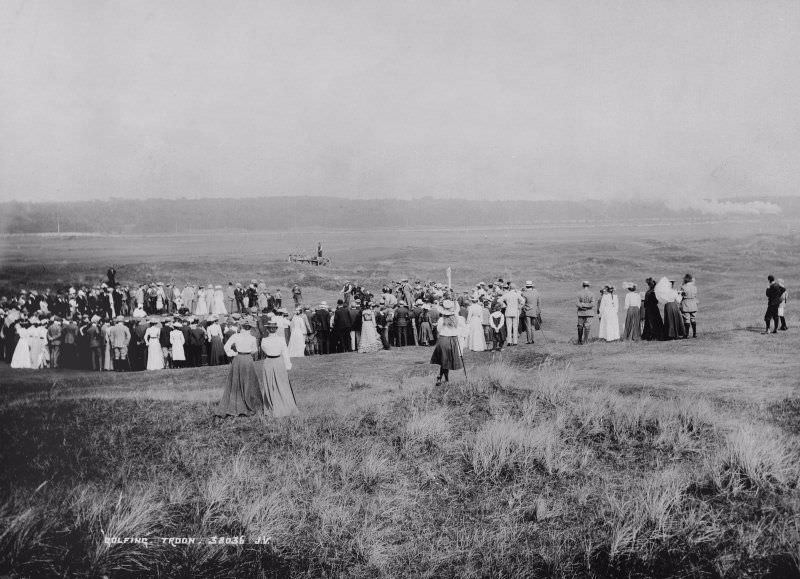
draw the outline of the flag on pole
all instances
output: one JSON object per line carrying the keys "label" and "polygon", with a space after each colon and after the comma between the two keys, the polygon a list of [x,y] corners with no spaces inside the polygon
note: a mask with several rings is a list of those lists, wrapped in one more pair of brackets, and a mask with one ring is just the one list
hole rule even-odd
{"label": "flag on pole", "polygon": [[449,288],[452,288],[452,271],[450,266],[448,266],[446,272],[447,280],[447,284]]}

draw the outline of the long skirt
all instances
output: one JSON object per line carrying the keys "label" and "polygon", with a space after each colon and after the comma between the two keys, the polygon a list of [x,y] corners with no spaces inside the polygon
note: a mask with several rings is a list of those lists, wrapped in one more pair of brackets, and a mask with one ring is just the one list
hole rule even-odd
{"label": "long skirt", "polygon": [[628,306],[624,329],[624,333],[623,340],[638,341],[641,339],[641,321],[640,306]]}
{"label": "long skirt", "polygon": [[112,349],[109,341],[106,341],[104,348],[103,370],[110,371],[114,370],[112,358]]}
{"label": "long skirt", "polygon": [[683,318],[679,306],[676,302],[667,302],[664,307],[664,337],[669,340],[670,339],[682,338],[684,334]]}
{"label": "long skirt", "polygon": [[305,352],[305,336],[300,329],[296,329],[290,332],[290,337],[288,346],[289,356],[293,358],[298,357],[303,357]]}
{"label": "long skirt", "polygon": [[460,354],[459,336],[439,336],[437,343],[431,358],[430,363],[439,365],[446,370],[457,370],[463,367]]}
{"label": "long skirt", "polygon": [[226,356],[221,337],[214,335],[211,340],[210,351],[208,362],[209,366],[222,365],[226,363]]}
{"label": "long skirt", "polygon": [[382,344],[378,335],[374,321],[370,320],[364,320],[362,323],[361,338],[359,343],[358,352],[361,353],[372,353],[376,352],[382,348]]}
{"label": "long skirt", "polygon": [[215,412],[216,416],[228,416],[251,415],[261,408],[263,403],[259,379],[253,359],[250,354],[240,354],[233,357],[228,375],[228,379],[224,389],[222,398]]}
{"label": "long skirt", "polygon": [[266,357],[263,361],[261,367],[261,383],[262,393],[265,403],[265,413],[271,410],[274,417],[282,417],[300,414],[296,402],[282,355],[274,358]]}
{"label": "long skirt", "polygon": [[158,340],[151,340],[147,349],[147,370],[160,370],[165,368],[163,353],[160,344]]}
{"label": "long skirt", "polygon": [[21,337],[18,341],[13,354],[12,359],[10,364],[11,368],[20,369],[28,369],[32,368],[29,338],[25,337]]}
{"label": "long skirt", "polygon": [[433,335],[431,323],[427,321],[423,321],[420,326],[419,335],[419,343],[422,345],[430,345],[433,341]]}
{"label": "long skirt", "polygon": [[46,343],[37,336],[30,337],[30,351],[31,369],[39,369],[44,367],[44,363],[43,356],[45,351],[47,350]]}
{"label": "long skirt", "polygon": [[467,344],[469,349],[473,351],[482,351],[486,350],[486,344],[483,331],[483,327],[479,318],[473,317],[470,321],[468,328]]}
{"label": "long skirt", "polygon": [[645,307],[644,327],[642,333],[642,338],[649,341],[656,340],[662,340],[664,335],[664,327],[661,315],[657,305],[653,307]]}

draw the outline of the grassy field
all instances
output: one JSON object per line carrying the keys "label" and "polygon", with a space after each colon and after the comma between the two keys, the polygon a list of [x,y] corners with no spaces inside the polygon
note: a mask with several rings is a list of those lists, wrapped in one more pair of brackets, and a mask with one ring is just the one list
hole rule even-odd
{"label": "grassy field", "polygon": [[[456,283],[496,277],[534,278],[543,294],[545,327],[535,346],[508,348],[501,354],[467,353],[468,380],[461,373],[448,385],[435,388],[429,348],[402,348],[370,355],[351,354],[300,359],[290,374],[303,416],[292,419],[253,418],[214,422],[210,410],[221,394],[226,368],[189,369],[140,374],[0,370],[0,435],[3,467],[0,477],[0,574],[27,576],[163,576],[694,577],[800,577],[800,356],[800,318],[789,315],[790,332],[766,336],[759,334],[765,274],[798,271],[796,231],[761,236],[743,228],[697,232],[669,226],[676,242],[661,243],[658,231],[532,230],[509,232],[439,232],[341,233],[325,242],[335,258],[333,267],[314,269],[280,261],[290,241],[255,234],[213,245],[209,238],[68,239],[4,238],[5,284],[34,279],[50,285],[67,275],[92,276],[114,259],[123,280],[171,272],[200,281],[252,277],[247,268],[280,287],[300,278],[310,298],[331,300],[344,278],[376,284],[403,275],[433,277],[452,264]],[[677,342],[574,345],[574,295],[581,278],[613,283],[655,275],[677,275],[694,272],[701,292],[700,338]],[[104,537],[150,537],[150,544],[107,545]],[[214,536],[246,537],[246,544],[209,545]],[[160,537],[198,537],[203,543],[171,545]],[[32,245],[41,244],[36,263],[24,260]],[[255,537],[270,537],[267,545],[254,544]]]}

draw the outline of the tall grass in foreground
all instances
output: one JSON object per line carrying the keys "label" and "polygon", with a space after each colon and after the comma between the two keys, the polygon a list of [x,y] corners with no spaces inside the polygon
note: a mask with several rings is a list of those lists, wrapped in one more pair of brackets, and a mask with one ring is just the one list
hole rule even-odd
{"label": "tall grass in foreground", "polygon": [[[800,525],[797,454],[783,431],[753,423],[733,432],[722,429],[714,405],[695,397],[658,398],[576,386],[569,365],[550,361],[528,372],[497,363],[476,370],[470,378],[433,389],[424,378],[404,378],[397,401],[343,415],[321,414],[280,421],[238,420],[212,425],[201,404],[166,405],[159,401],[121,400],[66,401],[55,398],[0,416],[15,426],[4,430],[3,460],[15,466],[0,478],[8,497],[0,507],[0,573],[24,576],[287,576],[550,576],[643,577],[666,576],[798,576]],[[249,536],[250,544],[172,546],[156,537],[220,537]],[[153,544],[108,545],[102,539],[114,536],[150,536]],[[255,537],[269,538],[263,546],[252,543]]]}

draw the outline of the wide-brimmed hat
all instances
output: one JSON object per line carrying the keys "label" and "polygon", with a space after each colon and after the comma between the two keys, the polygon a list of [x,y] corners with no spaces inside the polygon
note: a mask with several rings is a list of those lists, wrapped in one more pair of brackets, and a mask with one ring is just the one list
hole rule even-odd
{"label": "wide-brimmed hat", "polygon": [[637,286],[636,285],[635,283],[626,281],[622,284],[624,288],[629,290],[631,291],[635,290]]}
{"label": "wide-brimmed hat", "polygon": [[456,305],[454,301],[448,299],[443,301],[440,307],[440,310],[443,316],[452,315],[456,313]]}
{"label": "wide-brimmed hat", "polygon": [[588,281],[583,281],[582,284],[583,287],[591,287],[591,283]]}
{"label": "wide-brimmed hat", "polygon": [[122,322],[124,321],[124,317],[120,315],[115,318],[115,320],[118,322]]}

